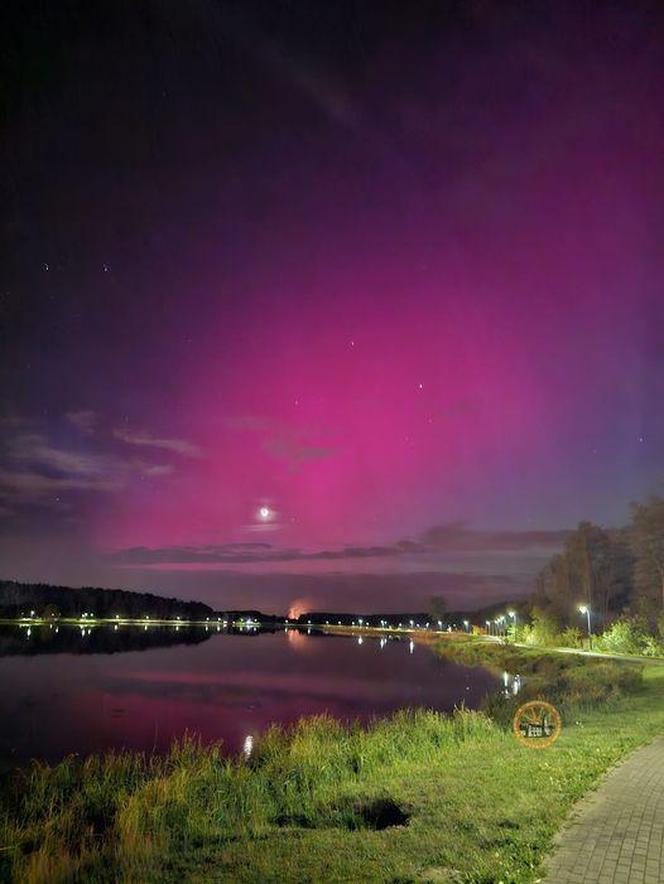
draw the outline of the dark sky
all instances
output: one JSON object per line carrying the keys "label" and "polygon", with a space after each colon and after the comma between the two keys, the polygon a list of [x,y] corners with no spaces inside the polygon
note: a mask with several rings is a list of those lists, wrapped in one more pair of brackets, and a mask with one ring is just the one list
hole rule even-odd
{"label": "dark sky", "polygon": [[659,3],[326,2],[27,2],[5,4],[2,15],[2,263],[0,267],[0,559],[2,577],[145,587],[227,604],[279,609],[294,603],[332,607],[418,607],[435,590],[464,605],[526,592],[533,572],[580,518],[621,525],[631,500],[662,490],[664,451],[664,229],[664,10]]}

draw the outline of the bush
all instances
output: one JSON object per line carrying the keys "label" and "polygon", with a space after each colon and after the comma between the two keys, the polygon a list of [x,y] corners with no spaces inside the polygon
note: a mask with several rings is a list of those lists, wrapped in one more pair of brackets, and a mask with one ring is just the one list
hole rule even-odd
{"label": "bush", "polygon": [[568,627],[560,634],[559,641],[561,647],[578,648],[582,648],[584,643],[581,631],[575,627]]}
{"label": "bush", "polygon": [[650,656],[657,656],[664,653],[661,643],[650,633],[644,621],[639,618],[634,618],[617,621],[600,636],[596,640],[597,649],[611,653]]}

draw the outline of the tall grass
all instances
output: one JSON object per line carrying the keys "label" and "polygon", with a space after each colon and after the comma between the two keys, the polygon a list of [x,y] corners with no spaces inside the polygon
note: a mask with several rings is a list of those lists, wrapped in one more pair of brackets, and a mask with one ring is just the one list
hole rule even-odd
{"label": "tall grass", "polygon": [[550,654],[503,645],[476,642],[460,644],[440,641],[432,645],[433,650],[443,658],[471,665],[483,665],[523,676],[523,685],[517,696],[507,697],[499,693],[486,698],[483,708],[493,720],[505,726],[511,720],[517,707],[528,700],[542,698],[554,703],[565,718],[572,719],[576,713],[599,707],[610,707],[626,695],[638,691],[642,684],[643,664],[557,654]]}
{"label": "tall grass", "polygon": [[388,718],[374,720],[369,727],[347,726],[326,715],[303,719],[290,728],[274,726],[258,739],[251,757],[225,758],[218,745],[206,746],[191,734],[176,742],[166,756],[115,752],[82,760],[69,758],[54,766],[37,763],[11,777],[0,797],[0,879],[20,882],[97,881],[146,881],[176,878],[178,857],[217,850],[226,845],[259,839],[276,830],[309,829],[360,829],[368,825],[363,809],[371,801],[385,797],[385,782],[396,771],[434,770],[459,745],[486,747],[486,752],[499,754],[505,738],[501,728],[510,718],[514,703],[542,695],[560,704],[567,715],[580,706],[605,703],[639,687],[641,669],[609,662],[538,655],[509,648],[446,644],[441,652],[461,662],[491,664],[525,676],[525,687],[517,700],[491,698],[485,711],[475,712],[459,709],[449,716],[426,710],[403,710]]}
{"label": "tall grass", "polygon": [[259,740],[251,759],[223,757],[218,746],[205,746],[194,736],[184,736],[164,757],[117,752],[81,761],[69,758],[54,766],[38,763],[15,775],[4,792],[0,817],[0,872],[6,880],[32,882],[76,880],[99,881],[148,877],[151,860],[238,838],[255,837],[273,826],[336,827],[360,828],[364,823],[360,800],[380,796],[380,776],[386,766],[407,763],[434,764],[442,748],[461,742],[484,740],[496,729],[486,714],[459,709],[450,717],[428,710],[404,710],[387,719],[375,720],[370,727],[346,726],[325,715],[302,720],[291,728],[273,727]]}

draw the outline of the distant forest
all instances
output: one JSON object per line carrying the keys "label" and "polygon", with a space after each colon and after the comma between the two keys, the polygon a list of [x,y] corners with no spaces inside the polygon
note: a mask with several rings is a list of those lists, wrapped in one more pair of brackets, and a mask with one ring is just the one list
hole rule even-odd
{"label": "distant forest", "polygon": [[623,614],[641,616],[653,625],[664,616],[664,498],[652,496],[647,502],[633,504],[630,525],[619,529],[606,529],[587,521],[581,522],[565,541],[561,552],[554,556],[538,576],[532,602],[533,610],[546,615],[563,627],[578,622],[578,603],[589,604],[596,617],[602,622],[608,622]]}
{"label": "distant forest", "polygon": [[117,615],[127,618],[141,618],[147,615],[157,619],[169,619],[179,617],[192,620],[204,620],[215,612],[205,603],[163,597],[148,593],[116,589],[104,589],[96,587],[70,588],[40,584],[30,584],[11,581],[0,581],[0,617],[12,618],[28,614],[33,610],[40,616],[80,617],[84,612],[100,617],[113,617]]}

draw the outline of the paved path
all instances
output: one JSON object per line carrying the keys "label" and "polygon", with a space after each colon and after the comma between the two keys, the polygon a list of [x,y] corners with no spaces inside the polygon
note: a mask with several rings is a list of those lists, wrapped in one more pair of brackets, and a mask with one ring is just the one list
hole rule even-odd
{"label": "paved path", "polygon": [[546,884],[653,884],[664,883],[664,735],[633,753],[605,777],[597,791],[582,799],[575,807],[569,820],[557,837],[554,851],[546,863]]}

